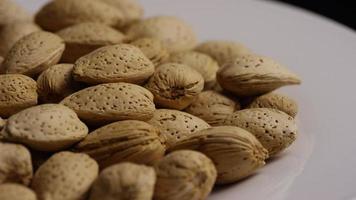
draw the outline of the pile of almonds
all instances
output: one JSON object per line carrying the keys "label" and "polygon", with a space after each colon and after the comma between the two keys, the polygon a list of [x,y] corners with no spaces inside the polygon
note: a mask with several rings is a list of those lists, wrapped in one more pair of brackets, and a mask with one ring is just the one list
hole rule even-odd
{"label": "pile of almonds", "polygon": [[273,91],[283,86],[301,83],[299,77],[277,62],[268,57],[257,55],[242,45],[231,41],[214,40],[197,44],[197,39],[191,27],[177,17],[163,16],[143,18],[143,8],[134,0],[53,0],[46,5],[33,17],[11,0],[0,0],[0,200],[7,200],[174,200],[202,200],[207,198],[214,185],[234,183],[251,175],[266,164],[266,160],[280,154],[295,141],[297,132],[295,119],[298,109],[295,101],[289,97]]}

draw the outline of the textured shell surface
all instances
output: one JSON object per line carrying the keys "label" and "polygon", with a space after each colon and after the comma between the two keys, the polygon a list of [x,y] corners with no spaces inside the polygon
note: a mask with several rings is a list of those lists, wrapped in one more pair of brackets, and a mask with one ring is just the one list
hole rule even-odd
{"label": "textured shell surface", "polygon": [[291,145],[295,140],[297,136],[297,126],[294,118],[283,112],[278,110],[266,108],[252,108],[250,109],[244,109],[236,112],[225,119],[224,124],[237,126],[247,130],[253,134],[261,143],[268,151],[270,156],[273,156],[279,153]]}
{"label": "textured shell surface", "polygon": [[33,170],[32,166],[31,155],[28,149],[22,145],[16,144],[6,143],[0,142],[0,184],[7,183],[17,183],[27,185],[29,184],[32,178],[33,174]]}
{"label": "textured shell surface", "polygon": [[154,96],[154,100],[157,105],[161,107],[167,108],[171,108],[181,110],[185,108],[191,104],[194,100],[197,95],[203,90],[204,84],[204,80],[200,73],[188,66],[180,64],[174,63],[166,63],[158,67],[146,85],[146,88],[152,92]]}
{"label": "textured shell surface", "polygon": [[199,131],[210,127],[210,125],[203,120],[188,113],[180,111],[167,109],[157,109],[154,113],[153,118],[147,122],[156,127],[160,130],[161,136],[166,143],[168,148],[173,145],[177,142],[189,136],[194,134]]}
{"label": "textured shell surface", "polygon": [[103,124],[121,120],[133,119],[142,120],[147,120],[152,118],[155,108],[153,101],[153,96],[151,92],[140,86],[128,83],[109,83],[90,87],[79,91],[65,98],[61,103],[73,109],[81,119],[90,124],[96,125],[97,124]]}
{"label": "textured shell surface", "polygon": [[196,45],[197,41],[196,36],[191,27],[182,20],[172,16],[156,16],[147,18],[134,24],[129,28],[127,32],[127,36],[132,40],[139,38],[146,37],[158,38],[157,39],[161,40],[164,45],[170,53],[175,52],[183,51],[192,49]]}
{"label": "textured shell surface", "polygon": [[98,176],[99,168],[96,162],[86,154],[67,152],[63,151],[55,154],[46,161],[35,173],[31,186],[38,196],[38,199],[43,200],[81,200],[85,199],[92,184]]}
{"label": "textured shell surface", "polygon": [[154,187],[156,180],[156,175],[155,170],[151,167],[125,162],[123,163],[117,164],[104,169],[94,183],[92,187],[89,200],[115,200],[151,200],[153,195]]}
{"label": "textured shell surface", "polygon": [[249,54],[251,55],[245,55],[237,58],[233,61],[222,66],[219,70],[217,74],[217,79],[221,87],[239,96],[250,96],[263,94],[274,90],[283,86],[290,85],[300,84],[301,82],[300,78],[295,74],[282,65],[278,63],[270,58],[262,56]]}
{"label": "textured shell surface", "polygon": [[57,31],[72,25],[81,23],[86,22],[96,22],[105,24],[110,26],[121,27],[124,21],[124,17],[121,11],[103,2],[94,0],[54,0],[42,7],[36,15],[35,18],[36,23],[40,25],[44,30],[53,31]]}
{"label": "textured shell surface", "polygon": [[18,74],[7,74],[3,75],[0,75],[0,116],[6,118],[19,111],[37,104],[37,98],[38,96],[36,91],[37,89],[36,82],[31,78],[24,75]]}
{"label": "textured shell surface", "polygon": [[169,58],[169,54],[168,50],[164,47],[163,43],[158,39],[154,38],[139,38],[139,39],[133,41],[131,44],[139,48],[145,55],[148,58],[152,61],[155,66],[157,66],[163,63]]}
{"label": "textured shell surface", "polygon": [[152,164],[164,156],[165,151],[165,147],[162,140],[159,136],[159,132],[157,128],[143,121],[131,120],[125,120],[123,121],[115,122],[93,131],[81,142],[75,148],[76,151],[85,153],[96,159],[102,168],[124,161],[146,164]]}
{"label": "textured shell surface", "polygon": [[31,189],[19,184],[11,183],[0,184],[0,199],[3,200],[37,200],[35,192],[31,190]]}
{"label": "textured shell surface", "polygon": [[9,141],[18,142],[29,146],[34,149],[42,151],[56,151],[68,148],[68,147],[81,140],[88,134],[88,129],[86,125],[80,121],[75,112],[66,106],[59,104],[44,104],[28,108],[13,115],[8,119],[2,131],[3,139]]}
{"label": "textured shell surface", "polygon": [[239,102],[233,99],[218,92],[211,90],[204,91],[199,94],[192,104],[184,110],[187,112],[204,120],[208,123],[213,126],[217,125],[223,122],[227,117],[235,112],[235,111],[240,109],[240,105]]}
{"label": "textured shell surface", "polygon": [[143,17],[144,13],[144,10],[137,0],[101,0],[101,1],[113,6],[121,11],[124,17],[124,24],[127,25],[131,24],[139,20]]}
{"label": "textured shell surface", "polygon": [[96,50],[93,52],[78,59],[75,63],[73,74],[75,80],[85,82],[91,84],[122,82],[126,82],[140,84],[147,80],[154,72],[154,65],[142,52],[139,48],[129,44],[119,44],[117,45],[106,46]]}
{"label": "textured shell surface", "polygon": [[184,199],[195,200],[202,200],[207,198],[213,187],[217,176],[217,171],[212,161],[208,157],[201,153],[189,150],[179,150],[181,151],[176,151],[169,154],[165,157],[156,165],[157,177],[157,182],[155,188],[154,199],[159,200],[180,200]]}
{"label": "textured shell surface", "polygon": [[189,149],[199,151],[208,156],[214,163],[217,169],[218,174],[217,181],[218,184],[226,184],[236,182],[254,173],[258,169],[265,165],[265,160],[268,156],[268,152],[254,136],[244,129],[233,126],[218,126],[203,130],[177,143],[171,150],[174,151],[182,149]]}
{"label": "textured shell surface", "polygon": [[36,76],[49,67],[59,62],[61,56],[65,48],[64,41],[58,36],[52,33],[41,31],[37,31],[23,37],[14,44],[5,58],[0,71],[4,73],[17,74],[24,74],[30,76]]}

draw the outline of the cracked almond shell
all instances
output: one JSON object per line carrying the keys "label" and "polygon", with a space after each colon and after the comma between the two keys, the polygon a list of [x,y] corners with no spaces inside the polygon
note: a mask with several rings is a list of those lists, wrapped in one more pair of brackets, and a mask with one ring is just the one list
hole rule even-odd
{"label": "cracked almond shell", "polygon": [[96,50],[91,53],[80,58],[75,62],[73,74],[75,80],[92,84],[120,82],[124,82],[140,84],[146,81],[154,72],[154,65],[142,52],[139,48],[129,44],[120,44],[116,45],[106,46]]}
{"label": "cracked almond shell", "polygon": [[169,58],[169,54],[167,50],[163,45],[161,41],[155,38],[140,38],[132,42],[131,43],[131,44],[139,48],[145,55],[148,58],[152,61],[155,66],[157,66],[163,63]]}
{"label": "cracked almond shell", "polygon": [[48,68],[48,69],[41,73],[37,80],[37,91],[42,102],[51,103],[57,103],[66,97],[80,89],[80,84],[73,80],[72,74],[73,68],[73,64],[58,64]]}
{"label": "cracked almond shell", "polygon": [[189,149],[201,152],[210,158],[214,163],[218,171],[217,180],[217,184],[226,184],[236,182],[254,173],[258,169],[265,165],[265,160],[268,156],[268,152],[254,136],[244,129],[233,126],[218,126],[203,130],[177,143],[171,150],[173,151],[183,149]]}
{"label": "cracked almond shell", "polygon": [[105,3],[98,0],[53,0],[48,3],[39,10],[35,17],[36,23],[40,25],[43,29],[54,32],[75,24],[86,22],[95,22],[104,24],[109,26],[120,27],[122,26],[124,21],[124,17],[121,11]]}
{"label": "cracked almond shell", "polygon": [[119,164],[114,165],[107,168],[102,171],[97,179],[94,183],[92,187],[89,200],[129,200],[151,200],[153,195],[154,187],[156,180],[156,175],[155,170],[151,167],[124,162]]}
{"label": "cracked almond shell", "polygon": [[189,50],[193,48],[196,44],[197,40],[195,34],[190,26],[180,19],[172,16],[154,16],[156,17],[151,17],[138,22],[129,27],[127,34],[128,38],[132,40],[145,37],[149,37],[159,39],[167,49],[170,53]]}
{"label": "cracked almond shell", "polygon": [[32,166],[31,155],[28,149],[22,145],[16,144],[6,143],[0,142],[0,184],[12,182],[10,183],[17,183],[27,185],[29,184],[32,178],[33,174],[33,170]]}
{"label": "cracked almond shell", "polygon": [[291,98],[285,95],[277,93],[268,93],[255,98],[247,107],[248,108],[270,108],[279,110],[284,112],[293,117],[297,115],[298,110],[298,106],[296,102]]}
{"label": "cracked almond shell", "polygon": [[165,157],[156,165],[157,179],[154,196],[154,200],[180,200],[184,199],[188,200],[202,200],[207,198],[213,187],[217,176],[217,171],[212,161],[208,157],[201,153],[189,150],[179,150],[181,151],[176,151],[169,154]]}
{"label": "cracked almond shell", "polygon": [[200,93],[191,105],[184,110],[187,112],[204,120],[211,125],[215,126],[222,123],[227,117],[235,112],[235,111],[240,109],[240,104],[236,101],[222,94],[215,91],[210,90],[208,91],[204,91]]}
{"label": "cracked almond shell", "polygon": [[122,12],[124,20],[124,25],[128,25],[140,20],[143,17],[144,11],[143,7],[141,6],[137,0],[100,0],[103,2],[116,8]]}
{"label": "cracked almond shell", "polygon": [[65,62],[73,63],[79,58],[99,48],[104,46],[122,43],[125,37],[121,32],[111,27],[101,23],[88,22],[84,23],[76,24],[61,30],[56,33],[65,41],[66,47],[61,60]]}
{"label": "cracked almond shell", "polygon": [[159,129],[160,133],[160,137],[166,142],[167,148],[174,145],[177,142],[191,135],[194,135],[196,132],[210,127],[210,125],[203,120],[188,113],[176,110],[164,109],[157,109],[154,113],[153,118],[147,122]]}
{"label": "cracked almond shell", "polygon": [[30,76],[36,76],[49,67],[57,63],[60,59],[65,48],[65,45],[62,39],[58,36],[52,33],[41,31],[37,31],[25,36],[15,43],[5,58],[0,71],[4,73],[17,74],[22,74]]}
{"label": "cracked almond shell", "polygon": [[247,96],[260,95],[274,90],[283,86],[290,85],[300,84],[301,82],[300,78],[296,75],[280,64],[270,58],[262,56],[254,55],[246,55],[237,58],[232,62],[226,64],[220,68],[217,74],[217,79],[221,87],[239,96]]}
{"label": "cracked almond shell", "polygon": [[158,67],[146,85],[146,88],[152,92],[154,96],[154,101],[158,106],[166,108],[170,108],[174,109],[181,110],[185,108],[191,104],[199,93],[203,90],[204,84],[204,80],[200,73],[188,66],[180,64],[174,63],[166,63]]}
{"label": "cracked almond shell", "polygon": [[19,184],[11,183],[0,184],[0,199],[3,200],[37,200],[35,192],[31,190],[31,189]]}
{"label": "cracked almond shell", "polygon": [[61,103],[74,110],[82,120],[92,125],[104,124],[121,120],[135,119],[136,120],[147,120],[151,119],[155,110],[155,106],[153,102],[153,94],[146,89],[140,86],[128,83],[110,83],[106,84],[103,84],[87,88],[79,91],[65,98]]}
{"label": "cracked almond shell", "polygon": [[102,127],[92,132],[82,141],[75,147],[76,151],[88,154],[97,161],[102,168],[124,161],[146,164],[152,164],[164,156],[165,151],[165,147],[162,143],[162,140],[159,136],[158,129],[146,122],[134,120],[126,120],[113,123]]}
{"label": "cracked almond shell", "polygon": [[65,149],[84,138],[88,133],[88,129],[85,124],[81,122],[74,111],[65,106],[58,104],[44,104],[28,108],[13,115],[8,119],[2,131],[3,140],[21,143],[27,145],[36,150],[43,151],[56,151]]}
{"label": "cracked almond shell", "polygon": [[33,106],[37,104],[37,98],[38,96],[36,91],[37,89],[36,82],[31,78],[24,75],[18,74],[6,74],[4,75],[0,75],[0,116],[6,118],[26,108]]}
{"label": "cracked almond shell", "polygon": [[15,43],[23,37],[27,35],[40,30],[40,28],[35,24],[31,22],[28,22],[25,21],[21,22],[17,22],[5,25],[0,29],[0,55],[5,57],[8,52],[12,47]]}
{"label": "cracked almond shell", "polygon": [[288,147],[295,141],[297,134],[297,126],[294,118],[281,111],[273,109],[265,108],[252,108],[238,111],[233,114],[227,118],[224,122],[225,125],[231,125],[240,127],[252,133],[261,143],[269,152],[269,156],[273,156],[281,152]]}
{"label": "cracked almond shell", "polygon": [[31,21],[32,19],[31,15],[21,6],[18,4],[13,0],[1,0],[0,3],[0,29],[1,29],[3,25],[15,23],[21,21]]}
{"label": "cracked almond shell", "polygon": [[67,152],[59,152],[50,157],[35,173],[31,186],[38,196],[38,199],[43,200],[81,200],[85,199],[93,182],[94,182],[98,175],[99,168],[96,162],[86,154]]}

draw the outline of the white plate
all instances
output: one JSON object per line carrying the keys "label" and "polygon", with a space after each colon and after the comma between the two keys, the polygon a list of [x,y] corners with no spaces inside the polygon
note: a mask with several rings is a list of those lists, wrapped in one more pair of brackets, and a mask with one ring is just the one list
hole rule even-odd
{"label": "white plate", "polygon": [[[356,200],[356,134],[355,130],[356,118],[355,110],[356,98],[356,34],[350,29],[321,17],[295,8],[267,1],[232,0],[146,0],[141,2],[146,6],[147,15],[156,15],[163,14],[180,16],[192,24],[201,39],[227,39],[239,41],[261,54],[270,56],[289,66],[293,70],[301,75],[303,82],[302,87],[288,87],[281,89],[296,99],[300,105],[299,123],[300,127],[300,134],[296,143],[286,152],[278,158],[271,162],[256,175],[237,184],[217,189],[208,200],[216,200],[280,199],[297,200],[321,199],[326,200]],[[17,0],[30,9],[34,11],[46,0]]]}

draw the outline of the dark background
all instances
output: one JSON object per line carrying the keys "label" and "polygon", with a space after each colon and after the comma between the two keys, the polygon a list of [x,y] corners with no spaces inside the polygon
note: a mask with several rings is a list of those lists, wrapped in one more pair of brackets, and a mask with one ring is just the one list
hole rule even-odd
{"label": "dark background", "polygon": [[323,15],[348,26],[353,29],[356,30],[356,6],[351,5],[356,2],[356,1],[352,0],[348,1],[334,0],[323,0],[325,1],[319,0],[275,0],[282,2],[294,5],[300,7],[301,7],[319,14]]}

